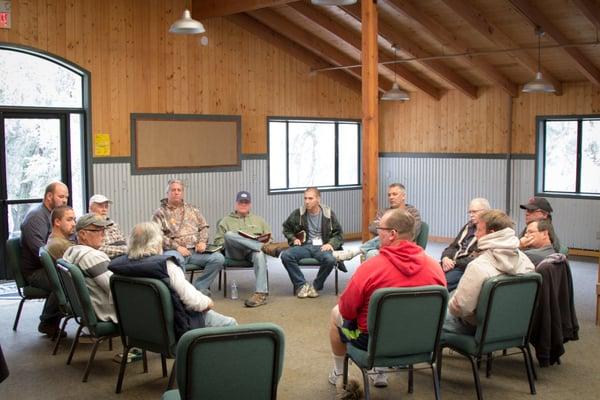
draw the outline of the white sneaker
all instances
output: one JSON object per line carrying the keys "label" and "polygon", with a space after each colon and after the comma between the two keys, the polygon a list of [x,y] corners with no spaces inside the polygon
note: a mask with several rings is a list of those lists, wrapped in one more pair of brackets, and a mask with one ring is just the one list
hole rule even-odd
{"label": "white sneaker", "polygon": [[337,372],[334,367],[332,369],[329,374],[328,380],[330,384],[336,386],[337,382],[342,375],[342,372]]}
{"label": "white sneaker", "polygon": [[309,290],[311,286],[308,283],[304,283],[298,291],[297,293],[297,297],[300,298],[307,298],[309,295]]}
{"label": "white sneaker", "polygon": [[333,255],[337,261],[346,261],[350,260],[360,254],[361,254],[361,250],[359,249],[345,249],[347,250],[343,250],[333,251]]}
{"label": "white sneaker", "polygon": [[386,375],[378,370],[377,368],[374,368],[370,373],[369,375],[371,380],[372,381],[374,386],[379,388],[383,388],[388,386],[388,380]]}
{"label": "white sneaker", "polygon": [[318,292],[317,291],[312,284],[311,286],[310,284],[307,295],[310,298],[315,298],[319,296]]}

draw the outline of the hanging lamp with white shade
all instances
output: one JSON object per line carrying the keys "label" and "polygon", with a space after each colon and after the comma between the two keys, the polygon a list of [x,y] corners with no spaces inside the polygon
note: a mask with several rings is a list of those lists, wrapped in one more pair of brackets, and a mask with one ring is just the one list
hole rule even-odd
{"label": "hanging lamp with white shade", "polygon": [[337,6],[350,5],[354,4],[358,1],[356,0],[311,0],[312,5],[331,6]]}
{"label": "hanging lamp with white shade", "polygon": [[199,34],[205,32],[203,24],[196,20],[192,19],[190,11],[187,9],[185,9],[182,18],[174,22],[170,27],[169,32],[179,34]]}
{"label": "hanging lamp with white shade", "polygon": [[[396,70],[394,68],[394,82],[392,88],[384,93],[381,98],[381,100],[392,101],[407,101],[411,99],[408,93],[400,88],[397,82]],[[397,62],[397,48],[395,44],[392,47],[394,51],[394,58]]]}
{"label": "hanging lamp with white shade", "polygon": [[554,93],[556,90],[551,82],[547,81],[543,76],[541,69],[541,37],[545,34],[541,27],[537,26],[535,32],[538,37],[538,66],[536,74],[534,80],[527,83],[523,86],[522,92],[529,93]]}

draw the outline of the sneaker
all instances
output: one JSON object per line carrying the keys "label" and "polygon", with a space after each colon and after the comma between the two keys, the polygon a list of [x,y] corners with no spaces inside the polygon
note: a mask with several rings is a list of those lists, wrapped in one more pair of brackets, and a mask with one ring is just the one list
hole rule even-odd
{"label": "sneaker", "polygon": [[379,369],[375,368],[374,367],[373,372],[370,373],[370,378],[373,383],[374,386],[379,388],[383,388],[388,386],[388,380],[386,375],[378,370]]}
{"label": "sneaker", "polygon": [[308,289],[307,296],[310,298],[315,298],[319,296],[318,292],[317,291],[314,287],[313,285],[310,285]]}
{"label": "sneaker", "polygon": [[264,244],[262,247],[262,252],[268,255],[273,257],[278,258],[281,253],[282,252],[288,248],[289,248],[289,246],[287,242],[274,242],[276,243],[272,243]]}
{"label": "sneaker", "polygon": [[300,287],[300,288],[297,293],[297,297],[300,298],[307,298],[308,296],[310,286],[307,282]]}
{"label": "sneaker", "polygon": [[329,383],[332,385],[336,386],[337,382],[342,375],[344,373],[340,372],[337,372],[334,367],[332,369],[329,374],[328,379]]}
{"label": "sneaker", "polygon": [[[143,356],[141,350],[136,348],[132,348],[129,352],[127,356],[127,364],[141,360],[142,360]],[[119,353],[114,356],[113,361],[119,363],[121,363],[121,361],[123,357],[123,353]]]}
{"label": "sneaker", "polygon": [[256,307],[267,304],[267,298],[268,294],[266,293],[262,293],[256,292],[250,297],[252,298],[246,299],[244,303],[246,307]]}
{"label": "sneaker", "polygon": [[346,261],[350,260],[355,257],[361,253],[360,249],[350,249],[334,251],[333,255],[337,261]]}

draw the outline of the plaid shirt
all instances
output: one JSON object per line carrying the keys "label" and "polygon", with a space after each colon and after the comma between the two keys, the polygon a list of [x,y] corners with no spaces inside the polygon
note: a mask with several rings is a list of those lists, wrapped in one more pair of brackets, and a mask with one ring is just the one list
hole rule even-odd
{"label": "plaid shirt", "polygon": [[112,259],[122,255],[127,254],[128,249],[126,241],[124,236],[122,233],[118,224],[113,221],[112,225],[106,227],[102,246],[98,249],[107,255],[108,257]]}
{"label": "plaid shirt", "polygon": [[178,207],[172,207],[167,204],[167,199],[161,200],[161,207],[154,212],[153,221],[159,224],[164,235],[163,242],[163,248],[166,250],[177,249],[178,246],[182,246],[192,250],[198,242],[208,243],[208,225],[205,219],[198,209],[190,204],[186,203]]}

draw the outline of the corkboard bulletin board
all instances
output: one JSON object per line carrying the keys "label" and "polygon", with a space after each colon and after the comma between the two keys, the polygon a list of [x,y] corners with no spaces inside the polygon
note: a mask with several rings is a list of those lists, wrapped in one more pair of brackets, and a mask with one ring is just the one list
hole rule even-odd
{"label": "corkboard bulletin board", "polygon": [[241,134],[241,116],[211,115],[149,114],[131,114],[132,133],[131,148],[132,160],[132,172],[136,174],[187,171],[218,170],[237,170],[241,168],[240,156]]}

